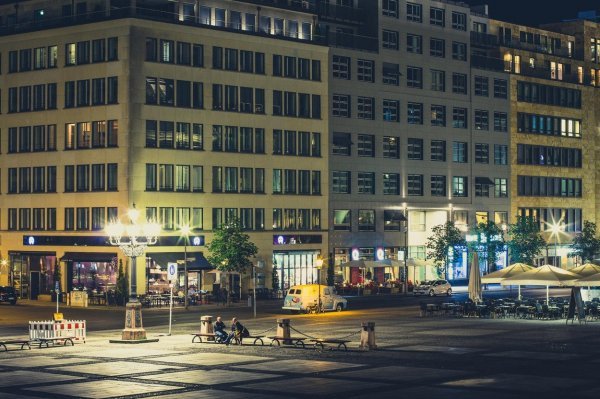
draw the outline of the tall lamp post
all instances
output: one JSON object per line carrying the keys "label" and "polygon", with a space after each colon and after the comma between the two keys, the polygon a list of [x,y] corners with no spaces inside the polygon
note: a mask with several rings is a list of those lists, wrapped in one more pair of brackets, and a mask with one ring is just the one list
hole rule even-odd
{"label": "tall lamp post", "polygon": [[137,221],[140,214],[133,203],[133,208],[128,210],[127,214],[129,220],[129,224],[124,224],[119,221],[109,223],[106,227],[106,232],[109,238],[110,244],[119,247],[123,253],[131,259],[130,286],[130,293],[129,300],[126,306],[125,328],[122,332],[122,341],[137,341],[141,342],[146,341],[146,332],[143,327],[141,305],[137,298],[137,274],[136,259],[144,254],[148,246],[156,243],[160,232],[160,225],[156,223],[145,223],[141,224]]}
{"label": "tall lamp post", "polygon": [[[404,204],[404,209],[402,218],[399,220],[405,224],[404,237],[404,285],[403,290],[406,296],[408,294],[408,267],[407,263],[408,257],[408,231],[409,227],[408,220],[408,212],[406,204]],[[413,283],[414,285],[414,280]]]}
{"label": "tall lamp post", "polygon": [[324,263],[323,259],[319,257],[316,261],[315,264],[316,267],[318,272],[317,278],[318,290],[318,297],[317,312],[321,312],[321,296],[320,285],[321,273],[321,269]]}
{"label": "tall lamp post", "polygon": [[184,306],[187,311],[189,305],[188,290],[188,274],[187,267],[188,263],[187,252],[187,246],[189,237],[190,229],[189,225],[185,225],[180,227],[181,234],[184,236],[184,294]]}

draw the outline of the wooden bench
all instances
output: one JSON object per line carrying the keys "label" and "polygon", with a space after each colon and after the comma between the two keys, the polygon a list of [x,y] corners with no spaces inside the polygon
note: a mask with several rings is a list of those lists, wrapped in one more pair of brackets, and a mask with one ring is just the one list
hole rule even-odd
{"label": "wooden bench", "polygon": [[256,346],[257,345],[264,346],[264,339],[263,341],[264,336],[257,336],[249,335],[247,336],[241,337],[240,344],[246,339],[253,339],[252,345]]}
{"label": "wooden bench", "polygon": [[[213,333],[195,333],[194,335],[193,333],[192,343],[197,343],[195,342],[201,343],[203,342],[202,337],[206,338],[204,342],[212,342],[217,343],[216,340],[216,335]],[[195,340],[198,339],[198,341]]]}
{"label": "wooden bench", "polygon": [[48,348],[50,343],[52,343],[54,347],[59,341],[63,341],[61,346],[67,346],[68,342],[72,346],[74,346],[74,342],[72,337],[57,337],[53,338],[36,338],[30,342],[39,343],[39,348],[41,349],[44,344],[46,348]]}
{"label": "wooden bench", "polygon": [[0,341],[0,347],[4,348],[5,353],[7,350],[8,352],[7,345],[21,345],[21,350],[26,349],[24,348],[31,349],[30,342],[27,338],[27,340],[23,339],[19,340],[17,339],[13,339],[15,340],[10,340]]}
{"label": "wooden bench", "polygon": [[304,342],[303,341],[307,339],[303,337],[289,337],[285,338],[280,336],[269,336],[271,337],[266,337],[271,340],[270,346],[272,346],[291,345],[304,348],[305,346]]}
{"label": "wooden bench", "polygon": [[311,339],[310,341],[314,343],[314,348],[318,351],[323,351],[325,347],[325,344],[337,345],[337,349],[347,351],[347,347],[346,343],[351,342],[350,340],[336,339],[318,338],[320,339]]}

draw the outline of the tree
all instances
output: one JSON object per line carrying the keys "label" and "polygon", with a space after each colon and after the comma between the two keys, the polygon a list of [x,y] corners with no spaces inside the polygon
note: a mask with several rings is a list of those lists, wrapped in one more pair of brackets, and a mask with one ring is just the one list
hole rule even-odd
{"label": "tree", "polygon": [[[250,241],[250,237],[242,229],[239,221],[236,219],[214,230],[214,235],[213,239],[208,245],[208,249],[211,253],[207,258],[209,262],[217,268],[217,270],[224,272],[229,276],[229,273],[234,272],[243,273],[247,268],[252,267],[252,262],[251,257],[254,257],[258,251],[256,245]],[[229,306],[229,294],[226,300]]]}
{"label": "tree", "polygon": [[510,252],[511,263],[520,262],[527,264],[532,265],[535,258],[542,250],[545,247],[546,243],[540,233],[538,224],[533,217],[527,216],[519,216],[515,224],[510,224],[508,228],[508,234],[510,238],[507,244]]}
{"label": "tree", "polygon": [[334,268],[333,261],[330,261],[327,268],[327,285],[329,286],[333,286],[335,282],[334,273]]}
{"label": "tree", "polygon": [[433,259],[441,274],[447,273],[447,268],[450,261],[449,256],[448,258],[449,249],[459,246],[465,246],[466,242],[461,233],[453,221],[447,221],[446,223],[434,226],[432,230],[432,235],[428,237],[426,245],[427,251],[427,259]]}
{"label": "tree", "polygon": [[490,221],[477,224],[473,227],[471,231],[472,234],[477,236],[476,246],[475,250],[485,255],[486,263],[486,274],[492,272],[494,266],[498,260],[498,252],[503,248],[504,244],[503,232],[496,224]]}
{"label": "tree", "polygon": [[596,236],[596,223],[588,221],[584,221],[584,226],[582,232],[574,236],[571,246],[570,244],[571,252],[567,255],[570,257],[580,257],[583,263],[594,261],[595,256],[600,250],[600,240]]}
{"label": "tree", "polygon": [[125,305],[129,296],[129,290],[127,276],[124,270],[123,265],[122,259],[119,259],[118,275],[116,283],[116,298],[118,305]]}
{"label": "tree", "polygon": [[279,280],[279,276],[277,270],[277,264],[275,263],[273,264],[272,273],[272,290],[275,292],[279,291],[280,287],[279,284],[280,284]]}

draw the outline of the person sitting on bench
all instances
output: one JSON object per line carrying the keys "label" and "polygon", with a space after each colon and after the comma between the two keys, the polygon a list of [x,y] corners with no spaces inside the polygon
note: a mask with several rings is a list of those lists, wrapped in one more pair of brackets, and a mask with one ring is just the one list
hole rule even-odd
{"label": "person sitting on bench", "polygon": [[227,338],[226,343],[226,345],[230,343],[232,339],[237,338],[241,343],[241,338],[246,337],[250,335],[248,330],[234,317],[232,320],[231,331],[231,332]]}
{"label": "person sitting on bench", "polygon": [[215,338],[216,342],[220,343],[225,342],[227,341],[228,335],[225,330],[226,328],[225,324],[220,316],[218,316],[215,324],[214,327]]}

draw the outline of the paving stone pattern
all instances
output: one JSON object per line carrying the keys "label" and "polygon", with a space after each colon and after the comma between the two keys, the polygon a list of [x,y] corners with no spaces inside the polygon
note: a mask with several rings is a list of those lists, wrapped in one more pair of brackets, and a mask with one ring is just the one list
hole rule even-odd
{"label": "paving stone pattern", "polygon": [[[439,397],[464,399],[573,398],[600,398],[600,387],[597,382],[598,369],[600,324],[572,328],[557,324],[529,324],[527,332],[508,323],[495,323],[466,320],[432,322],[428,320],[421,322],[421,332],[412,324],[399,337],[383,333],[377,351],[360,351],[356,337],[347,352],[333,350],[320,353],[311,348],[236,346],[217,345],[213,343],[193,344],[189,335],[163,336],[159,342],[139,345],[108,344],[108,336],[91,336],[87,343],[74,346],[0,352],[0,399],[57,398],[131,398],[154,397],[170,399],[297,398],[366,398],[383,399],[390,398],[431,399]],[[416,343],[415,334],[422,338],[420,344]],[[445,337],[440,333],[445,330],[450,333]]]}

